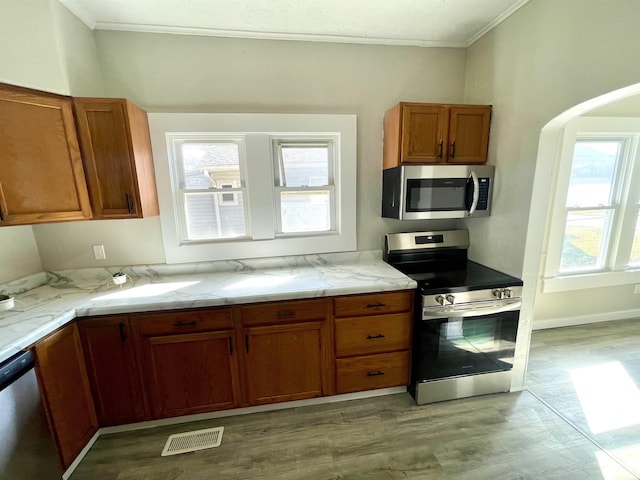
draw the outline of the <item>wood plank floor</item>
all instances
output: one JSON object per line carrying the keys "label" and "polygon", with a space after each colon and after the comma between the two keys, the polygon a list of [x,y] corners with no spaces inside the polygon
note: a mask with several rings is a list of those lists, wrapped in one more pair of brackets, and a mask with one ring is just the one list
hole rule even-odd
{"label": "wood plank floor", "polygon": [[[632,344],[640,345],[640,329],[633,323],[614,322],[620,336],[613,335],[613,323],[603,327],[592,326],[535,332],[529,374],[531,392],[491,395],[417,407],[408,393],[239,416],[102,436],[72,475],[70,480],[199,480],[209,479],[346,480],[447,479],[466,480],[564,479],[595,480],[638,479],[631,456],[620,455],[640,448],[640,436],[618,435],[619,442],[612,446],[605,446],[601,435],[595,436],[579,421],[580,399],[570,394],[572,384],[566,376],[556,380],[552,373],[585,365],[572,357],[590,351],[587,360],[608,363],[617,361],[640,365]],[[217,448],[168,457],[159,457],[169,434],[223,425],[225,429],[222,444]]]}
{"label": "wood plank floor", "polygon": [[527,389],[558,412],[575,427],[640,478],[640,319],[635,319],[537,331],[534,330],[527,377]]}

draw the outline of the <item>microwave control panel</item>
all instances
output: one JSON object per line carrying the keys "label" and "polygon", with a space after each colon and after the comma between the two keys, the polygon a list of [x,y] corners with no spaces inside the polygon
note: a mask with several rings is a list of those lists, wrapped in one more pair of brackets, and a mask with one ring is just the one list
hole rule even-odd
{"label": "microwave control panel", "polygon": [[487,210],[489,201],[489,194],[490,178],[478,178],[479,188],[479,194],[478,199],[477,210]]}

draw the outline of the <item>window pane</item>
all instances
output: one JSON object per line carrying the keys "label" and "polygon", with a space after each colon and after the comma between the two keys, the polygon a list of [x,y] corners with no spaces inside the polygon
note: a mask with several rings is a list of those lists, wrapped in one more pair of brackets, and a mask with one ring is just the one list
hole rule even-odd
{"label": "window pane", "polygon": [[223,183],[238,187],[240,186],[239,154],[238,145],[234,143],[183,143],[182,148],[182,161],[184,172],[185,189],[197,189],[222,188]]}
{"label": "window pane", "polygon": [[640,266],[640,215],[639,213],[635,229],[634,236],[630,258],[629,265],[636,266]]}
{"label": "window pane", "polygon": [[[217,193],[203,194],[185,194],[185,201],[187,236],[186,240],[199,240],[242,237],[246,235],[246,229],[244,215],[243,197],[241,192],[235,192],[231,194]],[[224,201],[223,195],[234,195],[236,203]]]}
{"label": "window pane", "polygon": [[607,246],[603,240],[605,229],[609,222],[609,218],[612,212],[611,210],[594,210],[590,211],[580,211],[568,212],[559,271],[566,272],[601,268],[604,263],[604,250]]}
{"label": "window pane", "polygon": [[303,192],[281,192],[280,199],[282,227],[282,233],[308,232],[329,231],[331,227],[330,218],[330,191],[305,191]]}
{"label": "window pane", "polygon": [[613,203],[612,194],[613,183],[618,157],[622,147],[622,142],[617,140],[608,141],[580,140],[576,142],[572,164],[570,182],[567,199],[567,206],[595,206]]}
{"label": "window pane", "polygon": [[329,155],[327,146],[292,146],[282,145],[281,149],[282,161],[280,186],[294,187],[309,186],[324,186],[329,185]]}

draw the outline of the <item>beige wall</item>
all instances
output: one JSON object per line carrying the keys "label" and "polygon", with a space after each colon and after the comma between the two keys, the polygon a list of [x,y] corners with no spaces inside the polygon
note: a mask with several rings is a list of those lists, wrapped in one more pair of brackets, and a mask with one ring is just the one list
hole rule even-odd
{"label": "beige wall", "polygon": [[68,87],[67,76],[59,62],[58,47],[53,16],[52,5],[55,0],[2,0],[0,19],[0,81],[7,83],[64,94],[68,94]]}
{"label": "beige wall", "polygon": [[82,22],[57,0],[51,0],[53,26],[58,47],[58,57],[60,66],[66,77],[68,93],[74,96],[104,96],[104,91],[93,32]]}
{"label": "beige wall", "polygon": [[[496,267],[524,277],[525,287],[515,373],[517,378],[516,385],[523,383],[533,314],[537,280],[545,233],[549,192],[553,189],[552,175],[539,175],[535,189],[539,198],[531,199],[541,129],[551,120],[572,106],[615,89],[636,83],[640,80],[640,63],[635,61],[640,43],[640,30],[636,27],[640,13],[640,3],[635,0],[615,0],[604,2],[597,0],[532,0],[469,48],[466,75],[465,102],[493,103],[495,110],[490,147],[490,162],[497,164],[497,181],[493,215],[485,220],[467,222],[476,241],[473,248],[474,257]],[[617,303],[584,301],[596,297],[602,298],[599,291],[584,291],[571,294],[566,302],[558,302],[555,296],[550,301],[575,315],[593,313],[593,309],[612,311],[621,308]],[[537,221],[529,228],[529,212],[532,205],[531,215]],[[529,251],[525,262],[525,246],[528,241]],[[555,315],[546,306],[544,315]],[[545,168],[552,172],[554,166],[547,163]],[[546,146],[545,154],[555,155]],[[638,301],[628,295],[629,302]]]}
{"label": "beige wall", "polygon": [[[443,102],[462,102],[466,53],[464,49],[439,49],[231,39],[190,36],[97,31],[95,35],[107,96],[127,97],[149,111],[263,112],[280,113],[355,113],[358,117],[357,210],[358,250],[382,248],[382,234],[392,231],[426,228],[447,228],[456,224],[450,221],[407,223],[381,219],[382,120],[385,111],[401,100]],[[159,218],[136,222],[109,223],[109,230],[97,222],[68,224],[64,226],[39,226],[34,229],[44,264],[47,268],[74,268],[95,265],[160,263],[165,262]],[[108,260],[96,263],[91,256],[92,243],[104,243]],[[115,257],[109,252],[121,252]]]}

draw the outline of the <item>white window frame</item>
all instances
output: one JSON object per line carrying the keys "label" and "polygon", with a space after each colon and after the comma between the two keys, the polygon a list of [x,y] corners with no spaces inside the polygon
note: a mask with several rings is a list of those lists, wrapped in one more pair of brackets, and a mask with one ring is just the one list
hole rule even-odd
{"label": "white window frame", "polygon": [[[356,250],[356,115],[290,114],[214,114],[148,113],[160,210],[160,217],[166,263],[179,263],[352,251]],[[172,170],[172,141],[182,136],[205,137],[213,133],[223,137],[243,137],[247,162],[244,183],[237,191],[242,191],[248,220],[247,237],[201,242],[181,242],[180,237],[180,220],[177,214],[174,199],[177,189],[175,174]],[[276,235],[275,194],[274,171],[272,158],[273,138],[336,138],[334,192],[336,209],[334,230],[327,232],[306,232],[302,234]]]}
{"label": "white window frame", "polygon": [[[214,241],[229,241],[229,238],[222,238],[214,240],[188,240],[187,224],[188,214],[186,206],[186,196],[191,195],[218,195],[218,204],[224,206],[222,188],[204,189],[185,189],[185,183],[181,149],[184,144],[195,143],[225,143],[236,144],[238,148],[241,186],[233,188],[225,188],[224,193],[234,193],[235,204],[239,203],[236,196],[239,191],[246,200],[246,157],[244,136],[207,133],[190,134],[178,133],[167,133],[167,147],[169,151],[169,158],[174,159],[169,164],[170,175],[172,180],[172,190],[174,198],[174,215],[177,232],[180,244],[195,243]],[[247,220],[248,212],[248,205],[245,200],[244,209],[246,236],[237,238],[251,238],[250,226]]]}
{"label": "white window frame", "polygon": [[[339,139],[334,135],[327,136],[319,135],[313,137],[301,136],[297,138],[274,136],[272,138],[273,149],[274,187],[274,194],[276,221],[276,235],[280,237],[291,236],[303,236],[311,233],[322,234],[336,232],[336,201],[335,188],[336,180],[339,176],[336,171],[336,160],[337,155],[335,150]],[[305,232],[283,232],[281,209],[281,193],[289,191],[294,192],[330,191],[330,225],[328,231]],[[328,184],[324,186],[313,186],[309,185],[297,187],[289,187],[281,185],[281,178],[284,174],[281,151],[283,146],[313,147],[317,146],[326,147],[328,152]]]}
{"label": "white window frame", "polygon": [[[640,206],[640,118],[596,117],[581,117],[566,124],[549,230],[549,240],[544,269],[542,291],[546,293],[620,285],[640,282],[640,267],[628,265]],[[559,272],[567,214],[571,209],[566,206],[574,150],[576,139],[623,140],[625,144],[620,170],[614,173],[613,186],[617,196],[612,206],[613,210],[609,231],[605,232],[604,242],[609,242],[603,267],[587,271]]]}

